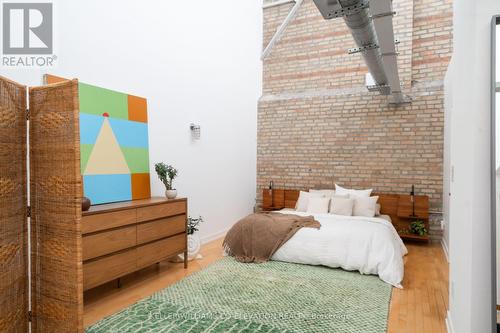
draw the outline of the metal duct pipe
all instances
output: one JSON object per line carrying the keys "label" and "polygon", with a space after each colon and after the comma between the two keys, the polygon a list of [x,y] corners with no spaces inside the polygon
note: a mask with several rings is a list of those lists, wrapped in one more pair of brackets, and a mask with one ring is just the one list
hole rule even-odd
{"label": "metal duct pipe", "polygon": [[393,103],[403,103],[406,101],[401,91],[400,81],[397,64],[397,54],[395,48],[395,41],[392,20],[392,0],[313,0],[325,19],[330,19],[343,17],[346,24],[349,28],[356,44],[358,48],[350,50],[350,53],[354,53],[361,52],[368,68],[376,84],[374,88],[384,95],[393,94]]}
{"label": "metal duct pipe", "polygon": [[[344,21],[349,28],[356,44],[360,48],[370,47],[372,45],[378,45],[378,40],[373,23],[370,17],[368,8],[362,8],[359,12],[349,15],[344,16]],[[386,85],[388,80],[384,70],[381,58],[381,51],[377,48],[362,50],[362,55],[369,70],[377,85]],[[340,0],[340,4],[343,8],[353,6],[360,2],[359,0]]]}

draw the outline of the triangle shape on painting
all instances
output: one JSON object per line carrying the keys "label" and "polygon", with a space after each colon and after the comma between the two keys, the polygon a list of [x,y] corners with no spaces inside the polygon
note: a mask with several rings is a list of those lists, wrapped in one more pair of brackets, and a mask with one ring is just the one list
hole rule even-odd
{"label": "triangle shape on painting", "polygon": [[121,149],[110,125],[108,118],[106,116],[93,149],[89,157],[86,168],[83,175],[123,174],[130,174],[130,170]]}

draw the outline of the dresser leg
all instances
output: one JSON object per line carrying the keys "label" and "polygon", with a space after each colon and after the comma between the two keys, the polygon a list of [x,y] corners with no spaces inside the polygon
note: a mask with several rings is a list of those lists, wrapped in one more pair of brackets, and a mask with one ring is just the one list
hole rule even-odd
{"label": "dresser leg", "polygon": [[186,250],[184,253],[184,269],[187,269],[188,267],[188,253]]}

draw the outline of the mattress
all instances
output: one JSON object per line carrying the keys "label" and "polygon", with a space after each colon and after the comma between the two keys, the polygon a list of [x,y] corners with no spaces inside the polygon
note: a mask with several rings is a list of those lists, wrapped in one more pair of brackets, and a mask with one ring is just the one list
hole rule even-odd
{"label": "mattress", "polygon": [[402,288],[401,282],[404,276],[404,266],[403,257],[407,254],[407,250],[393,225],[389,216],[383,215],[371,218],[367,217],[345,216],[330,214],[314,214],[298,212],[291,209],[286,209],[278,212],[288,214],[296,214],[300,216],[312,216],[322,224],[321,229],[302,228],[273,255],[272,260],[313,265],[320,265],[352,271],[358,271],[362,274],[372,274],[377,275],[384,281],[398,288]]}

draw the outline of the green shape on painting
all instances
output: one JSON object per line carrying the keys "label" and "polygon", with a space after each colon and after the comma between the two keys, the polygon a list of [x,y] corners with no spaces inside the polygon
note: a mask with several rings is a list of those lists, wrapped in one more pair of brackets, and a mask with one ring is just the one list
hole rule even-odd
{"label": "green shape on painting", "polygon": [[105,112],[110,116],[108,117],[128,120],[128,95],[110,90],[82,83],[79,83],[80,112],[83,113],[102,116]]}
{"label": "green shape on painting", "polygon": [[85,169],[94,145],[90,144],[81,144],[80,148],[81,150],[81,172],[83,175],[83,172]]}
{"label": "green shape on painting", "polygon": [[144,148],[120,147],[124,155],[131,173],[149,173],[149,150]]}

